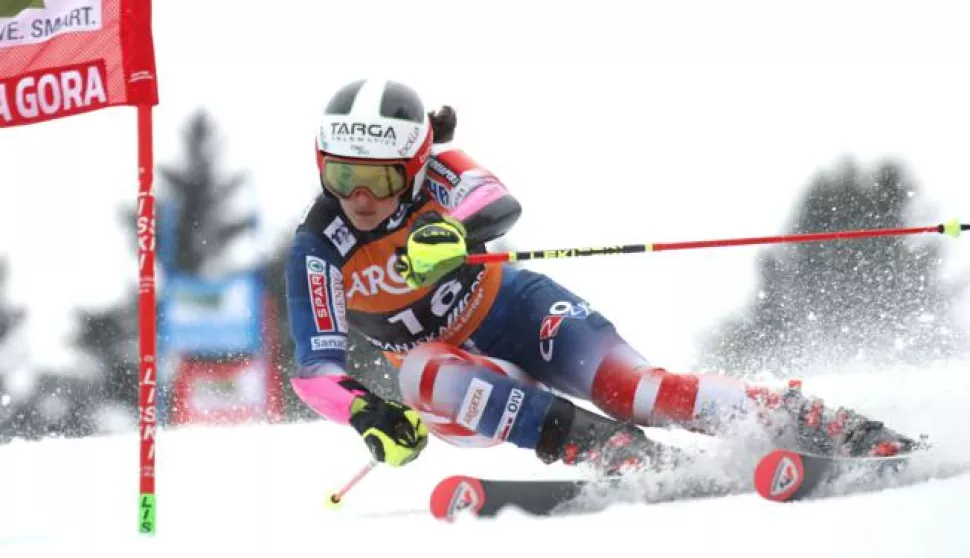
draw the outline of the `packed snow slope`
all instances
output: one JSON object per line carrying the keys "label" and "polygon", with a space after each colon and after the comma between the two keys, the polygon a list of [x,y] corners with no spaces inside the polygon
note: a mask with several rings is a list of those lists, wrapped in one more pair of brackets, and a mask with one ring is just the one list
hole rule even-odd
{"label": "packed snow slope", "polygon": [[[957,475],[875,492],[778,505],[751,494],[651,505],[622,504],[596,513],[570,517],[536,518],[512,511],[489,521],[463,517],[453,524],[440,523],[427,514],[428,493],[440,477],[457,473],[503,478],[566,477],[575,473],[566,467],[540,465],[529,452],[509,446],[490,449],[457,449],[435,439],[419,460],[402,469],[378,468],[349,494],[341,510],[328,510],[321,504],[329,490],[339,488],[366,460],[365,448],[352,430],[321,422],[286,426],[196,427],[161,431],[158,440],[158,532],[153,538],[137,534],[137,441],[133,434],[94,439],[18,442],[0,448],[0,556],[171,556],[171,552],[198,552],[214,556],[314,555],[337,556],[363,552],[427,557],[486,556],[509,553],[572,556],[640,553],[659,556],[730,554],[741,556],[967,556],[963,530],[970,515],[970,475]],[[970,380],[965,363],[936,368],[847,373],[810,379],[805,388],[831,400],[858,407],[905,431],[931,435],[939,454],[926,469],[929,474],[970,461]],[[690,444],[689,435],[654,431],[658,438]]]}

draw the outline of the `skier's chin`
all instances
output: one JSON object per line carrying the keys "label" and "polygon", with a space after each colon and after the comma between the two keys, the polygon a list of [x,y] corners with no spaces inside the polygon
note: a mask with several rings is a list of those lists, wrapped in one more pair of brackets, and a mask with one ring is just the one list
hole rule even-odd
{"label": "skier's chin", "polygon": [[377,219],[377,211],[347,211],[347,216],[354,228],[360,231],[370,231],[375,229],[379,222]]}
{"label": "skier's chin", "polygon": [[375,229],[383,220],[377,211],[372,210],[370,211],[350,211],[346,213],[352,224],[357,230],[364,231],[370,231]]}
{"label": "skier's chin", "polygon": [[341,202],[342,208],[351,223],[357,230],[367,232],[375,229],[398,209],[399,199],[377,200],[363,198]]}

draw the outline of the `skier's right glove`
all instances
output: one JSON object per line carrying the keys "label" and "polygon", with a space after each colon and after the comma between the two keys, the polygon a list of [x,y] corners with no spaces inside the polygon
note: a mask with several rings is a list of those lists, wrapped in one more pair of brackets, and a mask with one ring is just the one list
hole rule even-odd
{"label": "skier's right glove", "polygon": [[392,401],[386,401],[373,394],[356,397],[352,404],[350,423],[362,437],[375,460],[394,466],[400,466],[415,460],[427,444],[428,430],[417,412],[402,404]]}

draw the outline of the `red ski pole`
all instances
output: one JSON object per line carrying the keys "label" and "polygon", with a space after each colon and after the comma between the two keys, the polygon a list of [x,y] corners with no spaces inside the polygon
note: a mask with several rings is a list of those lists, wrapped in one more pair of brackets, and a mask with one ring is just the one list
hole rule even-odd
{"label": "red ski pole", "polygon": [[339,508],[342,503],[344,496],[360,481],[376,467],[379,462],[371,460],[354,475],[343,488],[338,491],[332,493],[327,497],[326,504],[328,508],[335,509]]}
{"label": "red ski pole", "polygon": [[955,219],[947,223],[933,226],[903,228],[858,230],[757,237],[722,239],[667,243],[634,244],[585,248],[577,248],[474,254],[467,256],[465,263],[469,265],[475,265],[487,263],[522,261],[536,259],[554,259],[601,255],[609,255],[735,246],[803,242],[811,242],[931,233],[945,234],[954,237],[959,237],[961,232],[970,230],[970,224],[962,224]]}

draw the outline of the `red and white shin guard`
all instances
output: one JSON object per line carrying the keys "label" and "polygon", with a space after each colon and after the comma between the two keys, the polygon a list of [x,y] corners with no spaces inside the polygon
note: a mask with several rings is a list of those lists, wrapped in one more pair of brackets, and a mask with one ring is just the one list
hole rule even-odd
{"label": "red and white shin guard", "polygon": [[824,454],[890,456],[916,447],[915,442],[850,409],[826,407],[821,399],[806,397],[801,393],[801,380],[790,380],[786,391],[748,384],[742,380],[713,374],[674,374],[662,368],[651,366],[627,345],[619,345],[606,355],[596,372],[592,385],[592,401],[611,416],[645,426],[678,425],[689,430],[711,434],[722,433],[740,419],[753,418],[773,436],[790,438],[799,449]]}
{"label": "red and white shin guard", "polygon": [[645,426],[675,424],[691,430],[712,433],[723,419],[750,412],[758,403],[747,384],[735,378],[711,374],[674,374],[663,368],[651,366],[629,346],[622,344],[607,353],[597,370],[592,384],[591,397],[593,403],[613,417]]}

